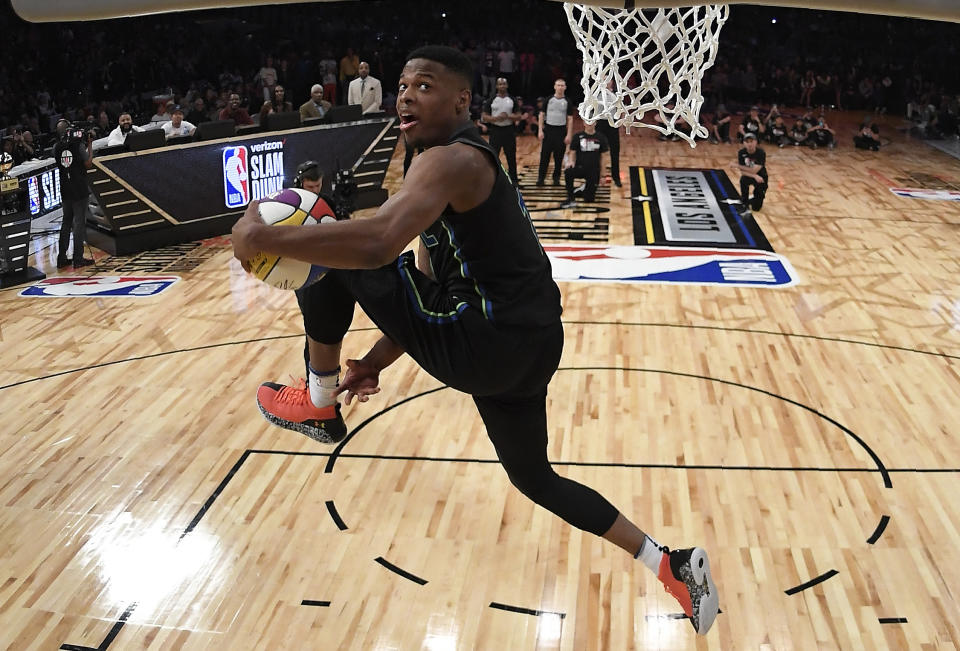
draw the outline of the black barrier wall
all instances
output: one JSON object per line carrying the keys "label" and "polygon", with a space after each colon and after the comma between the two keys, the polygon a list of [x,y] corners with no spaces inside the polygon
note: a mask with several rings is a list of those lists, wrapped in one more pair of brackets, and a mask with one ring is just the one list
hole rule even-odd
{"label": "black barrier wall", "polygon": [[[291,185],[297,165],[306,160],[318,161],[324,173],[326,192],[338,169],[352,169],[372,156],[389,161],[397,141],[395,118],[381,118],[360,122],[299,128],[287,131],[271,132],[95,158],[90,181],[103,213],[94,217],[94,233],[88,235],[91,243],[112,253],[129,253],[227,233],[249,202]],[[375,185],[379,188],[386,170],[384,164]]]}

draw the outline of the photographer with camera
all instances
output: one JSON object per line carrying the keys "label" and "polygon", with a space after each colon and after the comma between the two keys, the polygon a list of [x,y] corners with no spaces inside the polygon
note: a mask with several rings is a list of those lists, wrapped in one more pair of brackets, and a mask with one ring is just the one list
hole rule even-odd
{"label": "photographer with camera", "polygon": [[93,260],[83,257],[89,198],[89,187],[87,183],[87,170],[92,167],[92,146],[93,134],[83,126],[73,126],[66,118],[57,122],[57,142],[54,147],[53,153],[60,176],[63,215],[59,238],[57,267],[62,268],[71,265],[66,254],[72,230],[73,236],[73,266],[77,268],[93,264]]}

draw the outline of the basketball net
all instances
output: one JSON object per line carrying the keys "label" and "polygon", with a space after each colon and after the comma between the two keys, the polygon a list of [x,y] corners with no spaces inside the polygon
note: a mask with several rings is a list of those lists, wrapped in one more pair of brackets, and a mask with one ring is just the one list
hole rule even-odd
{"label": "basketball net", "polygon": [[[606,119],[614,127],[640,126],[654,129],[666,135],[675,134],[685,139],[694,147],[696,137],[707,138],[708,132],[698,121],[703,101],[701,86],[702,75],[715,63],[719,33],[729,14],[728,6],[719,4],[682,8],[608,9],[565,2],[564,6],[570,26],[583,57],[582,85],[585,98],[578,110],[585,120]],[[643,118],[648,111],[655,111],[656,123],[644,123]]]}

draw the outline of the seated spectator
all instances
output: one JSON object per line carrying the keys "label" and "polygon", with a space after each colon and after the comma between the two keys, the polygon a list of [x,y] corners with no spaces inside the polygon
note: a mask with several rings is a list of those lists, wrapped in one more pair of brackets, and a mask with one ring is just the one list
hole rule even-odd
{"label": "seated spectator", "polygon": [[860,125],[857,133],[854,137],[855,148],[875,151],[879,151],[880,147],[880,142],[879,129],[873,121],[871,116],[867,115]]}
{"label": "seated spectator", "polygon": [[772,123],[768,124],[766,135],[768,142],[782,148],[792,141],[788,132],[788,128],[783,119],[782,115],[777,114]]}
{"label": "seated spectator", "polygon": [[249,115],[246,109],[240,106],[240,96],[236,93],[230,93],[228,105],[219,112],[219,120],[233,120],[236,125],[248,125],[253,124],[253,120]]}
{"label": "seated spectator", "polygon": [[759,139],[764,136],[766,129],[759,115],[759,106],[752,106],[748,114],[744,116],[741,124],[738,128],[738,140],[742,143],[746,134],[751,133]]}
{"label": "seated spectator", "polygon": [[832,149],[835,147],[835,131],[829,127],[823,115],[821,115],[808,130],[808,137],[812,142],[814,148],[826,146]]}
{"label": "seated spectator", "polygon": [[172,120],[168,122],[163,123],[161,127],[165,133],[166,138],[193,135],[196,128],[194,124],[183,119],[183,110],[178,104],[172,108]]}
{"label": "seated spectator", "polygon": [[275,86],[272,97],[269,101],[276,112],[292,112],[293,110],[292,103],[285,98],[285,88],[279,84]]}
{"label": "seated spectator", "polygon": [[133,124],[130,114],[125,112],[121,114],[118,119],[118,126],[109,134],[107,144],[109,146],[123,145],[128,134],[133,131],[140,132],[144,130],[142,128]]}
{"label": "seated spectator", "polygon": [[106,137],[111,130],[109,126],[110,122],[109,117],[106,111],[100,111],[96,126],[97,137],[99,138]]}
{"label": "seated spectator", "polygon": [[710,142],[718,145],[721,141],[726,144],[730,144],[730,126],[732,118],[724,104],[720,104],[717,108],[716,112],[708,123],[708,129],[710,132]]}
{"label": "seated spectator", "polygon": [[311,88],[311,99],[306,102],[299,107],[299,112],[302,121],[311,118],[323,118],[332,107],[331,103],[323,99],[324,93],[323,85],[315,84]]}
{"label": "seated spectator", "polygon": [[192,107],[188,114],[186,115],[185,120],[191,124],[198,125],[209,120],[210,119],[205,107],[205,103],[203,99],[198,97],[192,102]]}
{"label": "seated spectator", "polygon": [[175,105],[174,100],[169,100],[164,104],[158,105],[157,113],[151,117],[150,122],[153,123],[163,123],[172,120],[172,112]]}
{"label": "seated spectator", "polygon": [[798,118],[791,128],[789,133],[791,141],[794,146],[807,146],[811,144],[808,138],[808,126],[803,118]]}
{"label": "seated spectator", "polygon": [[13,145],[11,153],[13,157],[15,166],[20,164],[35,157],[35,152],[32,133],[28,130],[18,129],[14,131],[13,140]]}
{"label": "seated spectator", "polygon": [[265,101],[262,105],[260,110],[257,115],[255,119],[255,123],[263,126],[266,120],[266,116],[274,112],[273,104],[269,101]]}

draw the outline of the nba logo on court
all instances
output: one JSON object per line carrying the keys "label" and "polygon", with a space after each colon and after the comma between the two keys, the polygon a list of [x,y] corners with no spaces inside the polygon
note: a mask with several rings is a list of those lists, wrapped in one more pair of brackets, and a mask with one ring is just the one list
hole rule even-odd
{"label": "nba logo on court", "polygon": [[248,154],[246,146],[226,147],[223,152],[223,171],[225,198],[225,204],[227,208],[238,208],[246,205],[250,200],[248,166]]}

